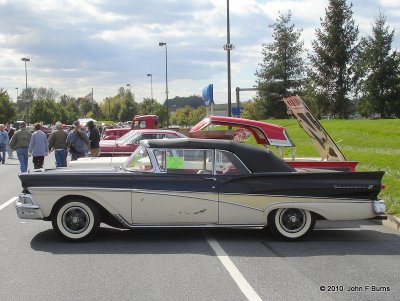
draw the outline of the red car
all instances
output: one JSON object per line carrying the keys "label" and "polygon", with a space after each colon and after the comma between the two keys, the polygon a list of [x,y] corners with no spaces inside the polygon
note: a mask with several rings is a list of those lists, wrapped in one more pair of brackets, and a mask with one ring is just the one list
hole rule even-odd
{"label": "red car", "polygon": [[161,139],[182,138],[186,138],[186,136],[178,132],[172,130],[152,129],[140,129],[138,130],[132,130],[126,134],[116,140],[104,140],[100,141],[101,156],[129,156],[136,149],[138,145],[141,140],[154,139]]}
{"label": "red car", "polygon": [[106,129],[103,134],[104,140],[115,140],[121,137],[127,133],[131,131],[131,128],[109,128],[111,129]]}

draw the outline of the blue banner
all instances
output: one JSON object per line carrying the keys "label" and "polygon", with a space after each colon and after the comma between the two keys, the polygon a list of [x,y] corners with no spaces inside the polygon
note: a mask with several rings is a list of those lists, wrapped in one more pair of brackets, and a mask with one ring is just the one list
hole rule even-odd
{"label": "blue banner", "polygon": [[213,84],[210,84],[203,88],[202,93],[202,97],[205,102],[205,105],[208,106],[212,104],[214,104],[213,93]]}

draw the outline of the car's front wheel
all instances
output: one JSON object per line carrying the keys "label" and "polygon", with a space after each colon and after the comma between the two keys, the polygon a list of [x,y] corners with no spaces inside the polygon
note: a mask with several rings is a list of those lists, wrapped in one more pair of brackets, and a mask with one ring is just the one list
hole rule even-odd
{"label": "car's front wheel", "polygon": [[85,200],[75,199],[73,200],[67,200],[58,205],[53,216],[52,223],[54,231],[63,238],[70,241],[80,241],[85,240],[95,235],[99,228],[100,224],[100,214],[98,208],[92,203]]}
{"label": "car's front wheel", "polygon": [[315,224],[315,217],[310,211],[297,208],[280,208],[270,213],[268,217],[268,229],[276,239],[290,241],[295,241],[303,239],[309,235],[314,228]]}

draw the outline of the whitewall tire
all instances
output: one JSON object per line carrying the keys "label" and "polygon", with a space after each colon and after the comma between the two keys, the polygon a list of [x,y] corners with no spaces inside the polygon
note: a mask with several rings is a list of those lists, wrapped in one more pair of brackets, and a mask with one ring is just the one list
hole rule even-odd
{"label": "whitewall tire", "polygon": [[100,214],[98,208],[93,204],[85,200],[74,199],[65,201],[60,204],[55,211],[52,221],[53,228],[56,232],[59,235],[63,238],[70,241],[80,241],[85,240],[95,235],[99,228],[100,224]]}
{"label": "whitewall tire", "polygon": [[295,241],[303,239],[309,235],[314,228],[315,224],[315,217],[310,211],[297,208],[280,208],[270,213],[268,217],[268,228],[272,234],[276,239],[290,241]]}

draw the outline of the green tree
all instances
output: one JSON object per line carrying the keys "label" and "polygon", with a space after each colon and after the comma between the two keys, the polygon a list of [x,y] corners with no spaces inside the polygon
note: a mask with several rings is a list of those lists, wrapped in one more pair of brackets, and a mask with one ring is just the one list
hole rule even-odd
{"label": "green tree", "polygon": [[256,72],[258,90],[257,99],[263,102],[265,108],[262,110],[264,117],[268,117],[283,118],[287,117],[286,108],[281,99],[287,96],[300,93],[304,80],[304,64],[302,56],[304,51],[303,47],[303,43],[300,39],[302,30],[295,30],[295,25],[291,23],[291,11],[286,14],[280,14],[275,23],[269,26],[273,29],[273,35],[274,41],[268,44],[263,44],[262,54],[264,58],[260,65],[261,69]]}
{"label": "green tree", "polygon": [[399,117],[400,109],[400,57],[398,52],[392,50],[392,45],[395,33],[395,30],[390,30],[385,16],[381,13],[376,19],[372,29],[372,35],[362,39],[361,43],[362,47],[359,64],[359,68],[362,78],[360,81],[360,90],[362,94],[359,105],[359,110],[362,115],[366,117],[378,112],[382,118],[395,114]]}
{"label": "green tree", "polygon": [[0,88],[0,109],[1,107],[0,114],[0,123],[11,122],[15,119],[16,115],[16,107],[12,101],[11,101],[9,96],[6,90]]}
{"label": "green tree", "polygon": [[265,107],[263,101],[261,100],[256,96],[252,100],[242,104],[244,108],[242,112],[242,117],[244,118],[256,120],[260,120],[264,118],[267,115],[265,111]]}
{"label": "green tree", "polygon": [[62,117],[61,116],[60,112],[56,110],[57,107],[55,101],[54,101],[50,99],[36,99],[32,104],[29,109],[30,119],[31,123],[40,122],[44,124],[53,124],[58,120]]}
{"label": "green tree", "polygon": [[316,28],[316,38],[312,43],[314,53],[310,57],[312,68],[310,74],[311,79],[314,83],[316,89],[315,93],[321,97],[324,101],[323,105],[336,117],[347,118],[351,110],[351,104],[350,99],[355,87],[355,65],[357,57],[358,47],[357,41],[358,33],[358,27],[356,26],[352,17],[352,3],[348,6],[345,0],[329,0],[329,4],[325,11],[325,19],[320,21],[322,28]]}
{"label": "green tree", "polygon": [[190,115],[193,108],[189,106],[185,106],[185,107],[177,109],[173,115],[171,119],[171,123],[177,125],[186,127],[190,125],[191,123]]}

